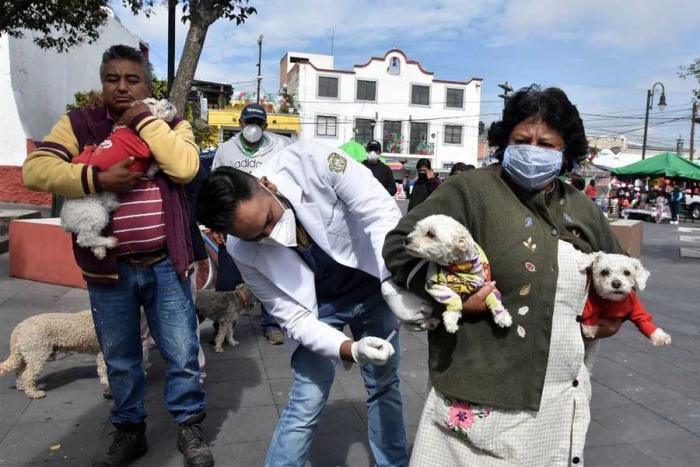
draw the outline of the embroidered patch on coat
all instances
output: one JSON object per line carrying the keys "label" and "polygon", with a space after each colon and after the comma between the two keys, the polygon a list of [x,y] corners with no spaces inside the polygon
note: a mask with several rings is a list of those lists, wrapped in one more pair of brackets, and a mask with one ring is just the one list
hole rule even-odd
{"label": "embroidered patch on coat", "polygon": [[566,221],[570,223],[573,223],[573,219],[572,218],[568,213],[565,213],[563,214]]}
{"label": "embroidered patch on coat", "polygon": [[529,237],[526,242],[523,242],[524,246],[528,249],[534,253],[536,249],[536,244],[532,243],[532,239],[533,238]]}
{"label": "embroidered patch on coat", "polygon": [[518,309],[518,314],[523,316],[527,314],[529,311],[529,307],[525,306],[522,307]]}
{"label": "embroidered patch on coat", "polygon": [[531,272],[535,272],[536,270],[536,268],[534,264],[530,262],[526,262],[525,265],[526,268]]}
{"label": "embroidered patch on coat", "polygon": [[522,338],[525,338],[526,334],[525,328],[520,325],[518,325],[517,330],[518,335]]}
{"label": "embroidered patch on coat", "polygon": [[528,285],[521,288],[519,294],[521,296],[528,296],[531,290],[531,285]]}
{"label": "embroidered patch on coat", "polygon": [[329,168],[332,172],[339,173],[344,173],[346,169],[347,165],[347,159],[343,156],[337,153],[331,153],[328,157]]}
{"label": "embroidered patch on coat", "polygon": [[525,220],[525,227],[528,228],[532,226],[533,224],[533,218],[528,216]]}

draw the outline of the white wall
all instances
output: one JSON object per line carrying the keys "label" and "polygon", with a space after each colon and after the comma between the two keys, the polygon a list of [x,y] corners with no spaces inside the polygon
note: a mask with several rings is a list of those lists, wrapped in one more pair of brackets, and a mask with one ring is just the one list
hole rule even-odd
{"label": "white wall", "polygon": [[[430,158],[436,167],[457,162],[476,164],[478,144],[478,116],[480,112],[480,81],[471,81],[468,85],[434,82],[434,75],[424,73],[417,64],[407,62],[402,53],[392,51],[382,60],[371,60],[367,66],[355,66],[352,73],[318,71],[310,64],[299,64],[298,70],[290,76],[289,89],[297,95],[297,99],[301,106],[302,138],[318,138],[333,146],[338,146],[352,139],[356,118],[372,119],[378,118],[373,137],[381,141],[383,137],[383,122],[387,120],[402,121],[402,131],[405,141],[403,155],[386,155],[401,159]],[[428,143],[437,143],[434,156],[409,155],[408,150],[410,135],[410,119],[417,121],[425,119],[428,124]],[[363,79],[377,81],[377,102],[356,102],[356,82]],[[339,99],[318,97],[318,76],[339,77]],[[317,137],[315,121],[318,115],[338,117],[337,137]],[[431,86],[430,106],[416,106],[410,104],[412,83]],[[446,87],[464,89],[464,109],[445,108]],[[458,145],[444,144],[445,125],[462,125],[462,143]],[[400,58],[401,75],[393,75],[386,73],[392,57]]]}
{"label": "white wall", "polygon": [[0,165],[8,165],[17,166],[22,164],[26,156],[27,147],[26,142],[26,134],[21,122],[17,101],[12,88],[11,71],[10,72],[9,36],[3,34],[0,38],[0,105],[2,109],[0,113],[0,152]]}
{"label": "white wall", "polygon": [[[139,38],[124,28],[118,20],[109,17],[107,24],[101,28],[99,40],[92,44],[80,46],[62,54],[41,49],[32,42],[32,33],[26,33],[23,39],[4,38],[0,44],[0,58],[2,78],[0,78],[0,103],[3,109],[0,130],[0,142],[7,143],[13,148],[10,152],[4,144],[0,157],[0,165],[21,165],[26,156],[26,137],[40,142],[65,111],[65,106],[74,101],[74,93],[94,89],[101,89],[99,69],[103,52],[112,45],[123,44],[139,48]],[[25,134],[20,135],[17,129],[17,116],[19,117],[19,126],[25,128]],[[11,115],[12,111],[7,112],[8,108],[18,108],[18,115]],[[9,64],[9,81],[5,76],[5,67]]]}

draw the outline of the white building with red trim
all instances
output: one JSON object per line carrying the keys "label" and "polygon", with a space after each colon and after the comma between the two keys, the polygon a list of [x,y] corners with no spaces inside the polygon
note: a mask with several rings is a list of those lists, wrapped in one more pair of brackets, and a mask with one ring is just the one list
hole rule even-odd
{"label": "white building with red trim", "polygon": [[339,146],[353,138],[362,144],[373,138],[382,142],[385,155],[403,162],[425,157],[431,160],[434,168],[449,167],[458,161],[476,165],[478,144],[478,126],[480,110],[482,78],[472,78],[466,81],[448,81],[435,78],[434,73],[424,69],[418,61],[409,59],[402,50],[392,49],[382,57],[371,57],[367,63],[354,66],[352,71],[335,69],[333,56],[288,52],[280,61],[280,82],[287,93],[294,96],[296,109],[301,117],[301,138],[314,138],[325,141],[332,146]]}

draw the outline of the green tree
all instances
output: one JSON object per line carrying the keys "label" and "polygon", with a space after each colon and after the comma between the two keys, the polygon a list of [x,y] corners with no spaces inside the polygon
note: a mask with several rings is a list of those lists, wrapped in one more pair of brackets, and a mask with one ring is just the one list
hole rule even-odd
{"label": "green tree", "polygon": [[[45,0],[33,1],[11,0],[0,0],[0,35],[6,34],[10,36],[19,38],[24,37],[25,32],[35,33],[34,42],[43,49],[53,48],[60,52],[64,52],[69,48],[84,43],[91,43],[97,40],[99,36],[99,27],[106,23],[109,14],[107,8],[110,0]],[[135,14],[142,13],[148,16],[152,13],[153,0],[121,0],[121,3]]]}
{"label": "green tree", "polygon": [[193,102],[188,101],[186,105],[186,110],[184,114],[184,118],[189,121],[192,127],[196,144],[202,149],[207,147],[214,146],[216,142],[214,139],[214,129],[208,125],[208,122],[200,117],[194,115],[193,106]]}
{"label": "green tree", "polygon": [[[700,83],[700,57],[694,60],[691,64],[682,66],[679,67],[679,76],[684,79],[690,78],[694,79]],[[700,100],[700,89],[693,89],[693,94],[696,100]]]}
{"label": "green tree", "polygon": [[209,27],[216,21],[220,19],[235,21],[237,25],[244,23],[249,17],[258,12],[255,8],[247,6],[250,0],[185,0],[181,2],[184,14],[181,20],[190,24],[174,82],[170,94],[170,100],[178,108],[183,108],[192,83],[201,54]]}
{"label": "green tree", "polygon": [[[34,43],[45,49],[52,48],[62,52],[76,45],[93,42],[99,38],[99,27],[107,22],[109,0],[44,0],[34,1],[12,0],[0,0],[0,35],[6,34],[15,37],[23,37],[25,30],[37,34]],[[220,19],[235,21],[237,25],[244,23],[249,17],[257,12],[255,8],[248,6],[249,0],[166,0],[165,3],[173,1],[182,8],[183,14],[182,21],[190,24],[175,79],[170,94],[170,101],[179,109],[184,109],[186,100],[201,54],[209,27],[216,21]],[[157,0],[121,0],[122,4],[134,14],[151,15]]]}

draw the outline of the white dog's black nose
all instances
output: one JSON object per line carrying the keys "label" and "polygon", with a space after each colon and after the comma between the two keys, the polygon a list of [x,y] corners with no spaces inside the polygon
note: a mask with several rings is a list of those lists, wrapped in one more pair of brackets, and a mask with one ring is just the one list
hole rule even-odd
{"label": "white dog's black nose", "polygon": [[622,285],[620,281],[618,280],[614,280],[611,282],[611,286],[615,289],[619,289]]}

